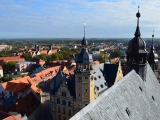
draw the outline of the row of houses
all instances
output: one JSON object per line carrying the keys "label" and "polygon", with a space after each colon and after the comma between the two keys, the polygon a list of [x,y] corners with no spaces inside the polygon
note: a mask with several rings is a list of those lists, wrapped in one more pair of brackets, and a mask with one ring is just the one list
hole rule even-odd
{"label": "row of houses", "polygon": [[5,120],[10,118],[10,120],[31,120],[38,119],[41,113],[41,95],[42,91],[38,88],[43,85],[47,82],[52,82],[52,80],[57,73],[59,69],[60,66],[56,66],[44,70],[38,73],[32,74],[30,76],[26,76],[18,79],[3,83],[0,84],[0,119],[5,119]]}

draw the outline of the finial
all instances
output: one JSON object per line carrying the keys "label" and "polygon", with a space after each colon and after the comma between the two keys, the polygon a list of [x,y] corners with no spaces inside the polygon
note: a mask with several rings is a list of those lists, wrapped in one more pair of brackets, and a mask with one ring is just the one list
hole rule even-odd
{"label": "finial", "polygon": [[140,7],[138,5],[138,13],[136,15],[137,19],[138,17],[137,23],[137,27],[135,32],[135,36],[137,36],[137,37],[141,35],[140,32],[139,23],[139,19],[140,15],[139,10]]}
{"label": "finial", "polygon": [[151,48],[149,49],[154,50],[153,40],[154,36],[154,30],[152,36],[152,41]]}
{"label": "finial", "polygon": [[153,33],[152,38],[154,38],[154,30]]}

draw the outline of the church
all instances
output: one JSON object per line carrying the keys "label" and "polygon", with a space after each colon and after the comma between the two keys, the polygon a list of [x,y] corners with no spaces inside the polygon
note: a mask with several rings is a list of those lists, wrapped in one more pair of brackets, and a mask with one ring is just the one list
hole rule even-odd
{"label": "church", "polygon": [[146,46],[145,42],[141,37],[139,22],[140,14],[138,9],[138,13],[136,15],[138,20],[134,38],[129,42],[127,52],[126,50],[127,58],[127,75],[123,76],[122,72],[121,65],[112,64],[104,63],[94,66],[93,65],[93,59],[91,54],[89,54],[87,47],[88,43],[85,37],[85,28],[84,31],[84,36],[82,42],[81,41],[82,47],[81,51],[76,59],[76,68],[73,76],[66,76],[61,69],[58,72],[52,83],[52,89],[50,94],[51,104],[51,110],[54,120],[69,120],[67,119],[76,120],[92,120],[90,119],[99,120],[105,120],[103,119],[112,120],[126,120],[130,119],[145,120],[160,120],[160,113],[160,100],[159,95],[160,87],[157,79],[154,73],[158,68],[158,55],[154,52],[153,40],[154,34],[152,37],[152,43],[149,54],[146,50]]}

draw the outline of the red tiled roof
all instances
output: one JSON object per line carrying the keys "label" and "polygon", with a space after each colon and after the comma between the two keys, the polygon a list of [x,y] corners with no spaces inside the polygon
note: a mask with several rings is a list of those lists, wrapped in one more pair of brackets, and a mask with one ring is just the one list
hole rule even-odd
{"label": "red tiled roof", "polygon": [[21,56],[14,56],[10,57],[0,57],[0,60],[2,60],[7,63],[7,62],[12,61],[20,62],[25,61],[25,59],[20,57]]}
{"label": "red tiled roof", "polygon": [[15,92],[19,92],[23,93],[24,92],[28,89],[29,89],[31,85],[30,84],[22,83],[18,83],[14,82],[18,80],[16,80],[12,81],[7,82],[7,85],[6,83],[2,83],[2,87],[3,86],[5,90]]}

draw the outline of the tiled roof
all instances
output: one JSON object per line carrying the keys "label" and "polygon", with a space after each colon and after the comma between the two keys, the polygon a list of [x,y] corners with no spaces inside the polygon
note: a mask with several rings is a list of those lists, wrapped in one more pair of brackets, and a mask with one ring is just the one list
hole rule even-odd
{"label": "tiled roof", "polygon": [[6,118],[1,120],[24,120],[22,118],[18,118],[17,116],[10,115],[12,116],[10,116]]}
{"label": "tiled roof", "polygon": [[23,98],[19,100],[18,99],[18,103],[17,101],[16,104],[12,107],[11,107],[10,111],[15,112],[17,112],[21,114],[22,116],[26,114],[26,116],[29,116],[40,104],[39,100],[38,100],[32,92],[31,92]]}
{"label": "tiled roof", "polygon": [[18,62],[25,61],[25,59],[20,57],[21,56],[14,56],[12,57],[0,57],[0,60],[3,60],[5,62],[14,61]]}
{"label": "tiled roof", "polygon": [[9,83],[8,81],[6,85],[6,83],[2,83],[2,87],[3,86],[5,90],[13,92],[18,92],[22,93],[26,91],[26,90],[30,88],[31,85],[30,84],[22,83],[15,83],[14,81],[12,82],[11,80]]}
{"label": "tiled roof", "polygon": [[105,120],[103,119],[110,120],[160,120],[160,113],[159,115],[160,109],[160,86],[149,64],[147,64],[146,75],[146,81],[142,80],[140,76],[133,70],[118,82],[111,87],[100,95],[99,97],[87,106],[80,111],[69,120],[92,120],[90,119],[99,120]]}

